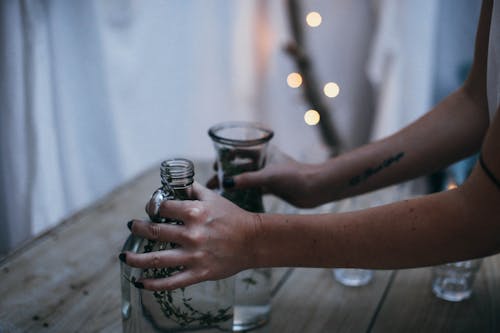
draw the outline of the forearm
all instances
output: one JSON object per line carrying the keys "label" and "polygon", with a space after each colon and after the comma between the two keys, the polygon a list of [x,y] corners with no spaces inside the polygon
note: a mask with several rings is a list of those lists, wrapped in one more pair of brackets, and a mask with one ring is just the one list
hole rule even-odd
{"label": "forearm", "polygon": [[495,221],[498,203],[490,202],[497,199],[479,198],[463,188],[459,189],[355,212],[319,215],[262,215],[255,243],[252,247],[257,250],[255,266],[356,267],[360,268],[391,269],[425,266],[483,256],[498,252],[500,229]]}
{"label": "forearm", "polygon": [[488,124],[487,112],[474,101],[465,90],[459,89],[440,103],[430,112],[397,133],[387,138],[367,145],[315,166],[310,170],[311,187],[310,192],[317,204],[362,193],[430,173],[478,151]]}

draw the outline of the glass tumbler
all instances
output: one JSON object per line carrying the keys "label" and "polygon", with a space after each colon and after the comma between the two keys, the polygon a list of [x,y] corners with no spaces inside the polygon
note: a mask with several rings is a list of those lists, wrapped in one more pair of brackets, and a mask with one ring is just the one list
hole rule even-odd
{"label": "glass tumbler", "polygon": [[433,275],[432,292],[439,298],[453,302],[459,302],[470,297],[472,293],[472,287],[477,273],[482,263],[482,259],[475,259],[473,260],[463,261],[445,264],[433,267]]}
{"label": "glass tumbler", "polygon": [[333,270],[335,280],[346,286],[354,287],[361,286],[368,284],[372,279],[374,274],[373,270],[363,269],[349,269],[339,268]]}
{"label": "glass tumbler", "polygon": [[[432,290],[437,297],[452,302],[459,302],[470,297],[472,293],[472,287],[477,273],[482,263],[482,259],[473,259],[475,260],[460,261],[437,266],[432,268],[433,275]],[[451,190],[457,187],[460,182],[458,180],[460,175],[465,178],[463,173],[457,172],[458,165],[455,165],[455,167],[447,170],[447,177],[444,185],[446,190]]]}
{"label": "glass tumbler", "polygon": [[[247,122],[226,122],[215,125],[209,129],[208,133],[213,141],[216,153],[218,170],[217,174],[221,186],[227,178],[245,172],[258,170],[264,167],[268,143],[273,136],[273,132],[260,124]],[[249,330],[268,323],[271,306],[271,268],[245,270],[236,275],[233,331],[239,331]],[[247,211],[256,212],[264,212],[264,208],[261,190],[257,188],[238,190],[226,189],[220,186],[220,194]]]}
{"label": "glass tumbler", "polygon": [[[334,268],[333,271],[333,275],[335,280],[343,285],[351,287],[357,287],[366,285],[372,281],[374,274],[374,270],[364,269],[342,268]],[[372,194],[368,195],[360,196],[352,198],[346,200],[346,205],[341,211],[353,211],[362,208],[374,207],[380,204],[379,200]]]}

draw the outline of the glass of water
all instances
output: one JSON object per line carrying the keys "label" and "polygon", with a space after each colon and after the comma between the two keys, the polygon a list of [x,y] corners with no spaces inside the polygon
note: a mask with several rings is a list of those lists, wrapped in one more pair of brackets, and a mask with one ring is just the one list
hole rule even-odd
{"label": "glass of water", "polygon": [[[266,161],[268,144],[273,136],[273,131],[260,124],[247,122],[227,122],[213,125],[209,130],[209,135],[213,141],[217,159],[218,176],[220,187],[220,194],[240,207],[249,211],[259,213],[264,212],[264,207],[261,189],[257,188],[233,190],[226,189],[222,186],[227,179],[244,172],[256,171],[264,167]],[[233,331],[245,331],[257,328],[267,323],[270,317],[271,303],[272,270],[268,268],[246,270],[237,274],[235,282],[235,295]]]}
{"label": "glass of water", "polygon": [[472,293],[472,287],[477,273],[480,268],[483,259],[476,259],[474,260],[463,261],[450,263],[433,267],[433,275],[432,292],[439,298],[453,302],[459,302],[470,297]]}
{"label": "glass of water", "polygon": [[[346,286],[355,287],[367,285],[373,278],[374,273],[373,270],[363,269],[335,268],[337,269],[333,269],[333,276],[336,281]],[[380,201],[375,192],[374,194],[370,194],[347,199],[339,210],[344,212],[357,210],[359,209],[373,207],[379,205]]]}
{"label": "glass of water", "polygon": [[333,269],[333,273],[335,280],[339,282],[344,285],[352,287],[362,286],[368,284],[372,280],[373,276],[373,271],[365,269]]}

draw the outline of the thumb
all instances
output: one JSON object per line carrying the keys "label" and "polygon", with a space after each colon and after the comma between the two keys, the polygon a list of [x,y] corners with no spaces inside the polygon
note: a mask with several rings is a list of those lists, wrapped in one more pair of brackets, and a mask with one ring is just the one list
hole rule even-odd
{"label": "thumb", "polygon": [[211,196],[215,195],[214,192],[205,187],[199,183],[195,181],[192,186],[193,191],[192,194],[191,199],[194,200],[207,201]]}
{"label": "thumb", "polygon": [[[230,181],[224,181],[225,188],[238,189],[243,189],[255,187],[263,187],[266,179],[265,174],[262,169],[257,171],[246,172],[232,177],[233,181],[233,184],[230,184]],[[233,186],[226,186],[231,185]]]}

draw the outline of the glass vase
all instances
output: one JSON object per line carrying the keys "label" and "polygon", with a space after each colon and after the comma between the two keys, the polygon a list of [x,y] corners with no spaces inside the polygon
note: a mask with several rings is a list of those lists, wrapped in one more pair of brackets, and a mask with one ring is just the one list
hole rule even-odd
{"label": "glass vase", "polygon": [[[259,124],[246,122],[226,122],[214,126],[209,129],[209,135],[213,141],[216,153],[217,167],[217,173],[219,184],[223,184],[228,178],[245,172],[256,171],[264,167],[266,161],[267,145],[273,135],[272,131]],[[272,272],[270,268],[244,270],[236,275],[235,288],[235,297],[233,331],[242,331],[256,328],[268,322],[271,309]],[[255,188],[240,190],[225,189],[221,186],[219,190],[220,194],[247,211],[256,212],[264,212],[261,188]]]}

